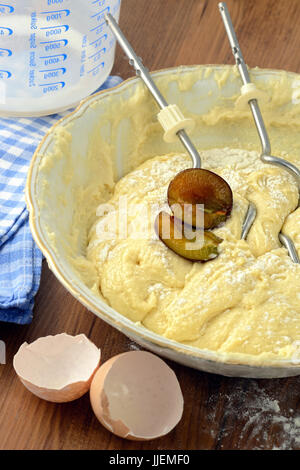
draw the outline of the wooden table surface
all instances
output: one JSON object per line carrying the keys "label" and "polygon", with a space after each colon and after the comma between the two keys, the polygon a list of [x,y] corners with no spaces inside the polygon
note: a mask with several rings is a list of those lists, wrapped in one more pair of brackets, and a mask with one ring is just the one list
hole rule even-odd
{"label": "wooden table surface", "polygon": [[[33,323],[27,326],[0,323],[0,338],[7,344],[7,364],[0,366],[0,449],[224,449],[300,449],[300,377],[274,380],[255,380],[236,378],[228,378],[192,370],[174,363],[169,363],[177,375],[181,385],[185,401],[183,418],[177,427],[166,437],[145,443],[125,441],[112,435],[101,426],[94,416],[90,406],[88,394],[75,402],[57,405],[40,400],[28,392],[17,379],[12,366],[12,358],[24,341],[31,342],[41,336],[63,332],[73,334],[84,333],[102,349],[103,360],[121,352],[137,347],[124,336],[97,318],[72,297],[59,283],[44,262],[40,289],[36,298]],[[123,0],[120,23],[125,33],[143,59],[146,66],[151,70],[184,64],[233,63],[233,59],[219,14],[216,0]],[[251,66],[285,69],[300,73],[300,0],[228,0],[228,4],[247,63]],[[113,72],[125,78],[134,75],[119,47]]]}

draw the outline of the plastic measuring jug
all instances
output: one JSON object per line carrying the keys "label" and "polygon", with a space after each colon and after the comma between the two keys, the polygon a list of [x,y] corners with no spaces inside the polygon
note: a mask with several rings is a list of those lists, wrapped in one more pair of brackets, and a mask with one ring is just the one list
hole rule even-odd
{"label": "plastic measuring jug", "polygon": [[79,101],[93,92],[106,80],[112,68],[115,54],[115,39],[105,21],[104,15],[109,11],[118,21],[121,0],[0,0],[0,116],[32,116],[45,115],[61,111],[76,105]]}

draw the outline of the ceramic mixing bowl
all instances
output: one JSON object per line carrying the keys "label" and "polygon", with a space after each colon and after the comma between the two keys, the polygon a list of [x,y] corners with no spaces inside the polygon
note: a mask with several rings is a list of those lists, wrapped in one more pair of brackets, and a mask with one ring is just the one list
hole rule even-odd
{"label": "ceramic mixing bowl", "polygon": [[[229,376],[259,377],[282,377],[300,374],[300,359],[263,361],[255,356],[216,353],[208,350],[202,350],[164,338],[129,320],[106,304],[92,288],[85,267],[85,254],[88,230],[92,222],[91,217],[101,199],[101,189],[106,185],[110,186],[121,177],[149,158],[173,151],[184,152],[180,143],[168,144],[163,141],[163,132],[156,120],[158,108],[138,78],[134,77],[113,89],[101,92],[88,98],[71,114],[64,118],[51,129],[40,144],[33,158],[27,181],[26,196],[33,236],[45,256],[52,271],[69,292],[93,313],[147,349],[177,362],[197,369]],[[200,149],[230,146],[260,150],[260,145],[249,110],[237,111],[234,103],[240,92],[241,82],[234,66],[188,66],[162,70],[152,74],[169,103],[177,103],[185,115],[196,118],[197,126],[191,138]],[[269,103],[262,109],[266,118],[274,154],[284,151],[295,151],[295,135],[300,132],[296,122],[300,117],[299,98],[300,83],[297,75],[281,71],[253,69],[250,74],[257,86],[269,93]],[[87,197],[91,204],[91,214],[80,213],[80,206]],[[284,117],[287,110],[292,110],[296,125],[288,127]],[[108,160],[112,163],[111,170],[106,170]]]}

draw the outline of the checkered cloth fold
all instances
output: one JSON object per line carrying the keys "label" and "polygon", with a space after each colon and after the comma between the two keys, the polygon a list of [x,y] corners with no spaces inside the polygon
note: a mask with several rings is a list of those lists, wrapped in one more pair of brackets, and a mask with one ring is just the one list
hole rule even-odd
{"label": "checkered cloth fold", "polygon": [[[11,322],[21,324],[27,324],[31,322],[33,313],[34,297],[39,289],[42,260],[42,254],[34,242],[30,231],[28,217],[24,196],[24,191],[28,168],[33,154],[42,138],[51,126],[68,112],[44,117],[28,118],[0,119],[0,321]],[[111,76],[97,91],[115,86],[122,81],[121,77]]]}

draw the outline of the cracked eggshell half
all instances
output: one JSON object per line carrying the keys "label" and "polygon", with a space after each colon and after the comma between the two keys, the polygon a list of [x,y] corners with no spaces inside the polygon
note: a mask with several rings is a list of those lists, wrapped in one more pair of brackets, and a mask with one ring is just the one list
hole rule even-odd
{"label": "cracked eggshell half", "polygon": [[19,378],[26,388],[38,397],[51,402],[61,403],[72,401],[79,398],[89,390],[92,379],[99,366],[101,353],[99,349],[83,334],[72,336],[64,333],[53,336],[42,337],[30,344],[26,343],[22,344],[14,358],[13,363],[14,368]]}
{"label": "cracked eggshell half", "polygon": [[150,440],[163,436],[171,431],[181,419],[183,411],[183,398],[179,383],[174,372],[163,360],[153,354],[143,351],[132,351],[112,357],[100,367],[93,379],[90,390],[90,396],[92,407],[97,418],[108,430],[120,437],[132,440]]}

